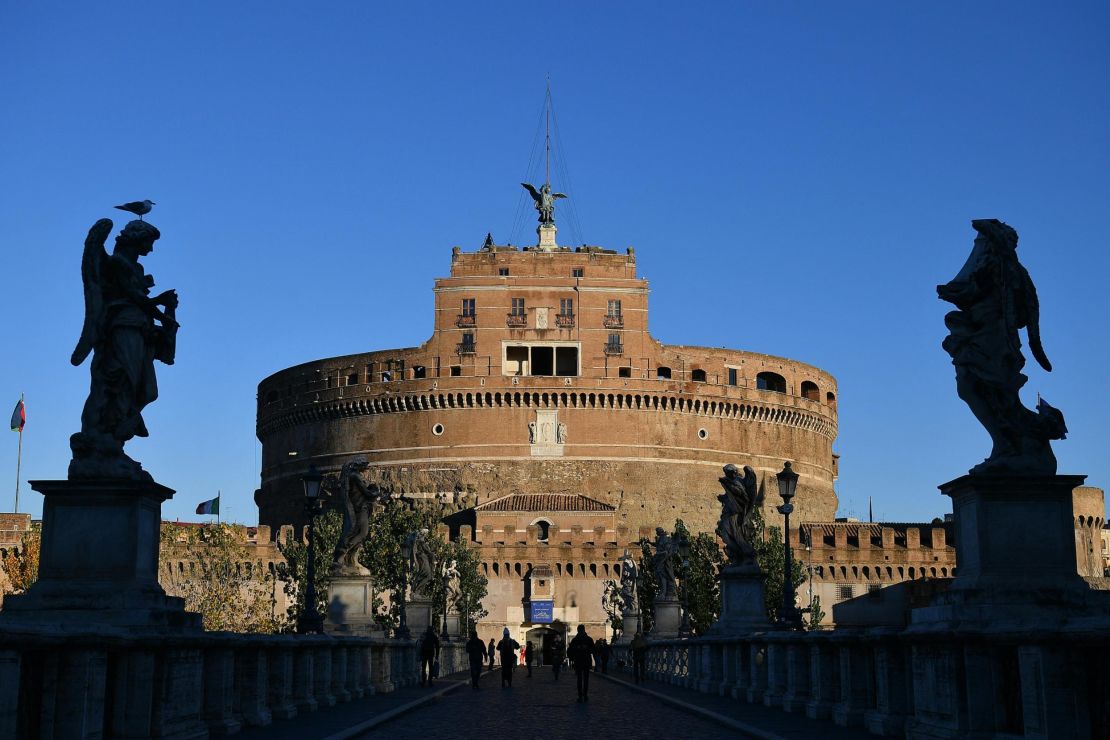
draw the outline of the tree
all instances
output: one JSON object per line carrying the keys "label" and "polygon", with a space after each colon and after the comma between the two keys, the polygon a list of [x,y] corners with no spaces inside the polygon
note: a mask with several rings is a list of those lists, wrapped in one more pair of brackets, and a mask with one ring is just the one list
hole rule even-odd
{"label": "tree", "polygon": [[488,615],[488,611],[483,608],[482,601],[488,592],[488,580],[481,572],[481,558],[478,549],[469,547],[465,541],[459,540],[450,544],[449,556],[455,560],[459,575],[459,589],[454,605],[466,622],[463,626],[463,635],[468,635],[478,621]]}
{"label": "tree", "polygon": [[[689,571],[685,575],[680,554],[674,555],[674,570],[680,581],[680,595],[686,587],[690,620],[695,634],[703,635],[717,619],[720,612],[720,595],[719,574],[723,559],[719,546],[714,535],[703,532],[693,536],[681,519],[676,521],[672,536],[677,540],[685,539],[689,544]],[[637,588],[641,619],[641,628],[648,632],[654,625],[654,599],[658,589],[655,577],[653,563],[655,552],[653,543],[642,537],[639,543],[641,550]],[[685,576],[686,584],[681,582]]]}
{"label": "tree", "polygon": [[[204,630],[246,633],[266,633],[278,631],[283,620],[274,611],[274,596],[275,578],[260,560],[251,561],[251,550],[246,541],[246,527],[238,524],[213,524],[186,528],[163,522],[161,530],[161,582],[168,594],[184,598],[186,609],[201,614]],[[176,570],[171,560],[182,564]]]}
{"label": "tree", "polygon": [[814,631],[822,629],[821,622],[825,618],[825,613],[821,608],[821,604],[819,596],[814,596],[811,602],[805,627],[807,631]]}
{"label": "tree", "polygon": [[[769,620],[774,623],[782,603],[785,550],[780,527],[766,527],[761,514],[756,510],[755,529],[758,536],[754,545],[758,564],[763,573],[765,606]],[[805,579],[801,563],[792,557],[791,572],[795,589],[803,583]]]}
{"label": "tree", "polygon": [[[308,548],[306,543],[295,538],[290,533],[285,542],[278,542],[278,547],[286,562],[278,567],[277,577],[283,582],[283,589],[289,599],[285,628],[292,629],[305,608],[305,595],[307,591],[307,572]],[[334,551],[342,530],[342,515],[336,509],[330,509],[316,516],[314,526],[314,560],[317,609],[320,614],[326,614],[328,605],[328,589],[331,579],[331,568]]]}
{"label": "tree", "polygon": [[7,586],[4,593],[23,593],[37,580],[39,564],[41,539],[41,524],[35,523],[22,534],[19,547],[10,549],[4,554],[2,566],[7,578]]}

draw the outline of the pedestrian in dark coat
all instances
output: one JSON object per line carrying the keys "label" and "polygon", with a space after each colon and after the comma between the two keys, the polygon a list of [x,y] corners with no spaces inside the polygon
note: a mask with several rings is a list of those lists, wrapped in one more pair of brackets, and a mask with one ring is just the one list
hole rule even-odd
{"label": "pedestrian in dark coat", "polygon": [[425,681],[430,687],[433,677],[433,665],[439,654],[440,646],[439,640],[435,633],[433,627],[429,625],[423,636],[420,647],[421,667],[421,686],[425,686]]}
{"label": "pedestrian in dark coat", "polygon": [[489,670],[492,671],[494,670],[494,660],[496,652],[495,642],[492,637],[489,642],[487,651],[489,663]]}
{"label": "pedestrian in dark coat", "polygon": [[565,645],[562,637],[557,637],[553,640],[552,647],[552,664],[555,681],[558,681],[565,657]]}
{"label": "pedestrian in dark coat", "polygon": [[469,663],[472,686],[475,689],[480,689],[479,680],[486,657],[486,651],[485,646],[477,634],[476,630],[472,630],[470,637],[466,645],[466,651],[469,659]]}
{"label": "pedestrian in dark coat", "polygon": [[520,649],[520,644],[511,637],[509,629],[506,627],[503,631],[503,639],[497,644],[497,649],[501,663],[502,673],[502,688],[508,687],[512,687],[513,671],[516,660],[516,651]]}
{"label": "pedestrian in dark coat", "polygon": [[637,631],[631,643],[634,672],[634,681],[638,684],[646,680],[646,674],[645,665],[648,648],[648,641],[640,631]]}
{"label": "pedestrian in dark coat", "polygon": [[588,636],[584,625],[579,625],[576,636],[571,642],[567,650],[568,656],[574,667],[577,680],[578,702],[588,702],[588,692],[589,674],[594,655],[595,647],[593,639]]}
{"label": "pedestrian in dark coat", "polygon": [[606,639],[599,639],[596,644],[596,651],[597,665],[595,665],[595,671],[599,666],[601,673],[607,673],[607,666],[611,651],[611,647]]}
{"label": "pedestrian in dark coat", "polygon": [[535,654],[533,644],[531,641],[527,641],[525,649],[525,660],[527,667],[527,677],[532,677],[532,668]]}

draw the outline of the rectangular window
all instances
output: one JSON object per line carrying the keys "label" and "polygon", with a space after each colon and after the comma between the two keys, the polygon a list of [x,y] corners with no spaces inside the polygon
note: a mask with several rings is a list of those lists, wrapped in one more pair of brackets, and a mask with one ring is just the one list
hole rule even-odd
{"label": "rectangular window", "polygon": [[509,268],[505,267],[501,268],[499,268],[499,273],[498,271],[499,276],[509,276]]}
{"label": "rectangular window", "polygon": [[462,316],[475,316],[475,299],[471,298],[464,298],[462,301]]}
{"label": "rectangular window", "polygon": [[573,299],[569,298],[560,299],[560,315],[567,316],[573,316],[574,311],[573,308]]}
{"label": "rectangular window", "polygon": [[582,278],[584,274],[584,268],[572,268],[572,277],[577,278]]}
{"label": "rectangular window", "polygon": [[461,376],[461,366],[455,365],[450,367],[450,377],[457,377]]}
{"label": "rectangular window", "polygon": [[853,586],[849,584],[842,584],[837,586],[837,600],[842,601],[850,599],[854,597],[854,593]]}
{"label": "rectangular window", "polygon": [[529,375],[529,350],[527,346],[511,346],[506,348],[506,356],[504,374],[515,376]]}
{"label": "rectangular window", "polygon": [[554,375],[554,348],[550,347],[531,347],[531,375],[536,376],[550,376]]}
{"label": "rectangular window", "polygon": [[619,346],[621,343],[621,335],[618,333],[610,333],[608,336],[608,340],[607,344],[611,346]]}
{"label": "rectangular window", "polygon": [[556,375],[562,377],[573,377],[578,375],[578,347],[556,347]]}
{"label": "rectangular window", "polygon": [[511,298],[511,314],[515,316],[525,316],[525,298]]}
{"label": "rectangular window", "polygon": [[738,373],[736,368],[728,368],[728,384],[735,387],[738,383]]}
{"label": "rectangular window", "polygon": [[464,332],[462,335],[462,344],[468,346],[473,347],[475,344],[475,336],[473,332]]}
{"label": "rectangular window", "polygon": [[631,378],[632,374],[632,367],[620,367],[618,374],[620,378]]}
{"label": "rectangular window", "polygon": [[607,316],[612,317],[621,317],[621,300],[608,300],[607,305]]}

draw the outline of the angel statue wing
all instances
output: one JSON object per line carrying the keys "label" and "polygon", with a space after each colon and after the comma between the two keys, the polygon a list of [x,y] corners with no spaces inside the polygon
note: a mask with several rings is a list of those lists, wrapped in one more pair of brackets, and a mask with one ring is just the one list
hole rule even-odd
{"label": "angel statue wing", "polygon": [[743,482],[745,489],[751,493],[753,506],[755,508],[762,508],[764,497],[764,491],[762,487],[758,486],[758,482],[756,472],[749,466],[745,465],[743,469]]}
{"label": "angel statue wing", "polygon": [[71,357],[71,364],[78,366],[85,360],[98,341],[103,321],[104,304],[101,286],[101,269],[108,256],[104,247],[107,238],[113,227],[113,222],[109,219],[100,219],[90,229],[84,245],[81,268],[85,302],[85,317],[81,335]]}
{"label": "angel statue wing", "polygon": [[542,197],[538,191],[531,184],[527,183],[521,183],[522,187],[526,189],[534,200],[538,203],[542,201]]}
{"label": "angel statue wing", "polygon": [[565,199],[569,197],[565,194],[559,192],[551,193],[551,197],[554,199],[559,199],[561,198]]}

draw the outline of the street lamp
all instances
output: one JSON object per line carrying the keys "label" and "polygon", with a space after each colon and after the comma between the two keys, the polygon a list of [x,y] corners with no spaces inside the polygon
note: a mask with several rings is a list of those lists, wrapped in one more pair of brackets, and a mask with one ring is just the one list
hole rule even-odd
{"label": "street lamp", "polygon": [[785,502],[776,509],[784,516],[784,578],[782,590],[782,603],[778,613],[778,622],[780,626],[798,630],[802,629],[802,616],[795,603],[796,595],[792,577],[792,557],[789,537],[790,533],[789,516],[793,511],[791,500],[795,495],[798,476],[793,470],[790,462],[785,462],[783,470],[776,475],[780,496]]}
{"label": "street lamp", "polygon": [[678,541],[678,547],[682,562],[683,581],[682,586],[683,612],[683,616],[679,631],[679,637],[686,638],[691,636],[693,631],[689,613],[689,569],[690,565],[689,554],[689,540],[684,537]]}
{"label": "street lamp", "polygon": [[297,632],[302,633],[323,633],[323,619],[318,610],[315,577],[314,524],[314,519],[321,509],[319,497],[323,478],[314,465],[310,465],[309,469],[302,477],[305,499],[304,511],[308,518],[307,531],[307,584],[303,609],[297,625]]}
{"label": "street lamp", "polygon": [[408,639],[411,635],[407,626],[406,607],[407,573],[412,561],[414,544],[414,533],[408,533],[402,543],[402,553],[404,560],[402,568],[402,574],[400,594],[400,604],[399,625],[394,634],[395,638]]}

